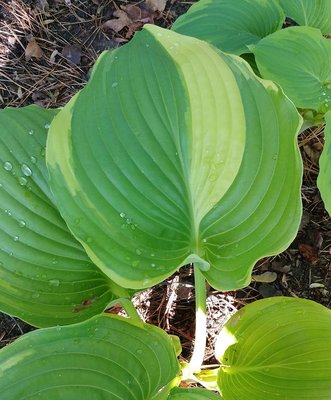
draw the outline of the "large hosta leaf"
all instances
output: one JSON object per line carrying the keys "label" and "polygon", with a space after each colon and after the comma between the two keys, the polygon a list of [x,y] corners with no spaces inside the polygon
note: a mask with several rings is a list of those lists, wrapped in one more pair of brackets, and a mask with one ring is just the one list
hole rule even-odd
{"label": "large hosta leaf", "polygon": [[331,216],[331,112],[328,112],[325,117],[326,125],[324,130],[325,140],[324,148],[322,154],[320,158],[319,163],[320,170],[317,182],[325,207]]}
{"label": "large hosta leaf", "polygon": [[110,291],[111,283],[90,261],[81,246],[71,234],[54,205],[48,182],[48,174],[45,162],[45,146],[49,123],[58,111],[41,109],[35,106],[20,109],[8,108],[0,112],[0,156],[1,160],[0,179],[0,310],[15,315],[36,326],[46,326],[71,323],[85,319],[103,310],[113,296]]}
{"label": "large hosta leaf", "polygon": [[197,261],[211,285],[224,290],[242,287],[250,283],[250,272],[256,260],[265,255],[279,252],[287,246],[296,234],[301,212],[300,193],[301,163],[295,139],[301,120],[293,105],[273,83],[258,80],[244,61],[237,57],[223,54],[204,42],[153,26],[146,26],[129,44],[111,53],[104,53],[99,60],[91,80],[85,89],[64,108],[53,121],[47,145],[47,158],[52,187],[63,216],[94,262],[118,284],[132,288],[146,287],[161,281],[185,263]]}
{"label": "large hosta leaf", "polygon": [[223,364],[219,372],[218,383],[224,399],[229,400],[277,400],[281,399],[294,400],[318,400],[331,398],[331,311],[316,303],[306,300],[281,297],[257,301],[245,307],[230,318],[221,332],[216,345],[216,356]]}
{"label": "large hosta leaf", "polygon": [[331,4],[330,0],[280,0],[280,3],[284,10],[287,16],[291,18],[300,25],[305,25],[313,27],[318,28],[325,34],[331,34]]}
{"label": "large hosta leaf", "polygon": [[276,0],[201,0],[196,3],[183,15],[176,20],[172,29],[179,33],[191,36],[201,39],[213,44],[221,50],[239,55],[243,53],[251,53],[247,46],[257,43],[264,37],[281,28],[285,18],[283,11]]}
{"label": "large hosta leaf", "polygon": [[0,351],[0,375],[1,397],[5,400],[31,399],[50,400],[70,399],[93,400],[151,400],[157,393],[174,380],[179,372],[179,367],[172,340],[159,328],[146,324],[134,322],[118,316],[102,315],[81,323],[60,328],[51,328],[34,331]]}
{"label": "large hosta leaf", "polygon": [[220,400],[223,398],[205,389],[185,389],[177,388],[172,390],[169,397],[167,398],[170,400]]}
{"label": "large hosta leaf", "polygon": [[317,112],[324,113],[331,108],[331,41],[323,37],[319,30],[307,27],[293,27],[276,32],[260,41],[252,50],[255,55],[258,68],[263,78],[271,79],[280,84],[285,92],[298,108],[312,109]]}

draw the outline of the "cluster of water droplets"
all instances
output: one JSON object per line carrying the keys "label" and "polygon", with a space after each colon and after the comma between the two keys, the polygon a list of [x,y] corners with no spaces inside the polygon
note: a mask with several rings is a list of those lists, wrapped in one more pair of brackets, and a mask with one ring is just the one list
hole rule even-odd
{"label": "cluster of water droplets", "polygon": [[127,216],[124,212],[120,212],[119,214],[120,218],[122,218],[125,222],[121,225],[121,229],[128,229],[128,228],[132,230],[132,231],[136,230],[136,229],[138,226],[132,219],[127,217]]}

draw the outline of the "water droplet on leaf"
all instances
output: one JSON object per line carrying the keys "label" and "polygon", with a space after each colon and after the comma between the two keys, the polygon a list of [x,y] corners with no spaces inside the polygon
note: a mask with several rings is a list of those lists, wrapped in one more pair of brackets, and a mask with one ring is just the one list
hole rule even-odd
{"label": "water droplet on leaf", "polygon": [[6,161],[5,163],[4,161],[3,168],[7,171],[11,171],[13,168],[12,164],[8,161]]}
{"label": "water droplet on leaf", "polygon": [[32,175],[32,171],[29,167],[29,166],[24,163],[21,166],[22,173],[26,176],[30,176]]}
{"label": "water droplet on leaf", "polygon": [[26,178],[24,177],[20,177],[18,180],[20,185],[23,186],[27,185],[28,182]]}
{"label": "water droplet on leaf", "polygon": [[60,285],[60,281],[57,279],[52,279],[48,281],[49,285],[51,286],[58,287]]}

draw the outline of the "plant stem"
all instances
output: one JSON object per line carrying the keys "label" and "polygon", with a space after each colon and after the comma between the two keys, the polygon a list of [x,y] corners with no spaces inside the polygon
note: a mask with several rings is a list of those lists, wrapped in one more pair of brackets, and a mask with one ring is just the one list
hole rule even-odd
{"label": "plant stem", "polygon": [[206,344],[206,282],[204,276],[198,267],[194,264],[195,293],[196,314],[195,340],[193,354],[188,366],[188,372],[192,373],[196,373],[200,371],[203,361],[205,352]]}
{"label": "plant stem", "polygon": [[127,314],[129,318],[130,318],[133,320],[141,323],[142,321],[136,309],[133,304],[129,299],[125,298],[119,298],[109,303],[107,307],[111,307],[116,304],[120,304],[123,308]]}

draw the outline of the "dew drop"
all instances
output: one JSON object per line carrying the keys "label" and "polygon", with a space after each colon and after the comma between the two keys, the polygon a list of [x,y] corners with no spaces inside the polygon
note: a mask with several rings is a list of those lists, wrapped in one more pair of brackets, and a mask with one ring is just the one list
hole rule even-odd
{"label": "dew drop", "polygon": [[137,354],[143,354],[143,350],[141,349],[137,349],[136,353],[137,351]]}
{"label": "dew drop", "polygon": [[32,175],[32,171],[24,162],[21,166],[22,173],[26,176],[30,176]]}
{"label": "dew drop", "polygon": [[36,164],[37,160],[38,159],[34,156],[30,156],[30,161],[34,164]]}
{"label": "dew drop", "polygon": [[113,87],[111,88],[114,88],[118,86],[118,82],[113,82],[111,86]]}
{"label": "dew drop", "polygon": [[36,299],[40,297],[40,294],[36,292],[37,293],[33,293],[32,296],[32,298]]}
{"label": "dew drop", "polygon": [[142,253],[143,252],[139,249],[136,249],[136,253],[137,255],[141,255]]}
{"label": "dew drop", "polygon": [[49,285],[51,286],[58,287],[60,285],[60,281],[57,279],[52,279],[48,281]]}
{"label": "dew drop", "polygon": [[58,260],[55,258],[52,259],[52,264],[54,265],[58,264]]}
{"label": "dew drop", "polygon": [[278,156],[277,154],[274,154],[272,158],[273,160],[277,160]]}
{"label": "dew drop", "polygon": [[137,267],[139,264],[139,260],[136,260],[132,261],[132,265],[131,263],[132,267]]}
{"label": "dew drop", "polygon": [[50,127],[50,123],[46,123],[44,126],[45,129],[49,129]]}
{"label": "dew drop", "polygon": [[4,161],[3,168],[7,171],[11,171],[13,168],[12,164],[8,161],[6,161],[5,163]]}
{"label": "dew drop", "polygon": [[155,263],[151,263],[151,267],[154,268],[156,267],[156,264]]}
{"label": "dew drop", "polygon": [[46,279],[47,277],[47,275],[46,274],[42,274],[41,277],[42,279]]}
{"label": "dew drop", "polygon": [[207,239],[206,238],[202,240],[203,243],[207,243]]}
{"label": "dew drop", "polygon": [[23,186],[27,185],[28,182],[26,178],[22,176],[18,179],[20,185]]}
{"label": "dew drop", "polygon": [[33,135],[34,134],[34,130],[32,128],[28,133],[29,135]]}
{"label": "dew drop", "polygon": [[147,42],[145,45],[148,49],[150,46]]}
{"label": "dew drop", "polygon": [[149,279],[145,279],[143,282],[143,285],[148,285],[149,283]]}
{"label": "dew drop", "polygon": [[126,216],[127,215],[123,212],[122,212],[119,214],[121,218],[125,218]]}
{"label": "dew drop", "polygon": [[57,326],[55,327],[56,331],[61,331],[61,326]]}
{"label": "dew drop", "polygon": [[19,242],[19,235],[18,237],[17,235],[13,237],[13,240],[17,242],[18,240]]}
{"label": "dew drop", "polygon": [[150,256],[153,257],[156,255],[153,253],[151,253]]}

